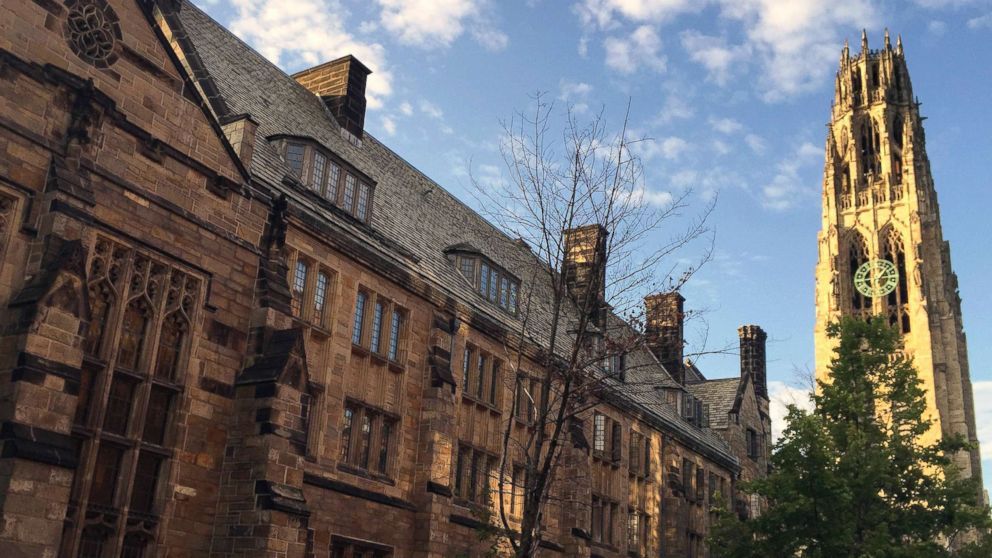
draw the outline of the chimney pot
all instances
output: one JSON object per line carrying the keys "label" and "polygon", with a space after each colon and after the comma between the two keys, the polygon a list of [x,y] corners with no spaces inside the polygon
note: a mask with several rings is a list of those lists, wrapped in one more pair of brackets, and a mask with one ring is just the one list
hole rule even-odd
{"label": "chimney pot", "polygon": [[684,299],[677,290],[666,293],[658,293],[645,297],[647,345],[665,368],[679,384],[685,384],[684,351]]}
{"label": "chimney pot", "polygon": [[351,54],[341,58],[298,72],[292,76],[296,81],[313,93],[319,96],[341,126],[356,138],[360,139],[363,134],[366,105],[365,93],[367,76],[372,72]]}

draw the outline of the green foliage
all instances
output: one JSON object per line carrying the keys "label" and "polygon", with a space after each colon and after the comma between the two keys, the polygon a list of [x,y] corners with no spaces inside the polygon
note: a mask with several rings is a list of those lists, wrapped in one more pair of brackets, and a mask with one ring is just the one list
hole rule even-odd
{"label": "green foliage", "polygon": [[979,489],[976,480],[961,479],[951,459],[954,454],[970,446],[960,437],[946,437],[932,445],[920,442],[932,423],[924,418],[926,407],[925,393],[911,360],[901,352],[900,336],[880,319],[865,321],[847,318],[830,326],[827,333],[839,343],[830,366],[831,382],[819,382],[813,413],[789,406],[785,430],[772,456],[773,472],[768,478],[747,484],[743,490],[766,497],[771,508],[758,518],[741,520],[731,513],[723,513],[710,540],[714,557],[747,558],[790,556],[805,558],[967,558],[992,556],[989,536],[969,545],[957,544],[987,533],[991,524],[988,508],[975,505]]}

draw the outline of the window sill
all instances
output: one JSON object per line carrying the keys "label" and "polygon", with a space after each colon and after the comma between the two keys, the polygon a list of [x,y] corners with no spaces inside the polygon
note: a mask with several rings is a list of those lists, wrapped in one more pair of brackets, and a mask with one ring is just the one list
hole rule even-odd
{"label": "window sill", "polygon": [[363,346],[358,344],[352,343],[352,352],[362,357],[366,357],[370,355],[370,350]]}
{"label": "window sill", "polygon": [[405,365],[402,364],[398,361],[389,360],[387,363],[388,368],[392,371],[396,373],[404,373],[406,369]]}
{"label": "window sill", "polygon": [[381,473],[374,472],[344,463],[339,463],[336,470],[363,478],[392,486],[396,484],[395,480],[388,476]]}

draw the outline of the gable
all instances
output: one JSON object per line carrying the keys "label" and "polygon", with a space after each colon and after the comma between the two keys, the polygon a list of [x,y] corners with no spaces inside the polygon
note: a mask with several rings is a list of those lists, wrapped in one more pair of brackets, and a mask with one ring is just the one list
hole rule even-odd
{"label": "gable", "polygon": [[247,174],[225,138],[221,129],[187,75],[156,22],[165,22],[156,2],[127,0],[53,0],[46,2],[5,2],[0,5],[0,50],[40,67],[52,66],[81,81],[92,80],[93,89],[112,103],[115,110],[121,114],[131,131],[169,149],[197,166],[210,169],[228,180],[239,184],[245,182]]}

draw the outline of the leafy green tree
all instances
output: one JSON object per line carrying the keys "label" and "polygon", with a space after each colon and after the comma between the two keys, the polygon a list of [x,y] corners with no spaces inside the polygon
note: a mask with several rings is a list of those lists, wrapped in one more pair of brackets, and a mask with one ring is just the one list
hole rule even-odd
{"label": "leafy green tree", "polygon": [[932,423],[924,418],[926,407],[925,392],[911,360],[901,350],[900,335],[878,318],[868,321],[846,318],[830,326],[827,333],[838,342],[830,367],[831,382],[819,382],[812,413],[790,405],[784,433],[772,456],[773,471],[767,478],[746,485],[744,491],[767,497],[770,508],[757,518],[742,520],[732,513],[723,511],[710,542],[713,555],[728,558],[786,557],[817,558],[924,558],[990,556],[988,530],[991,524],[988,507],[976,505],[977,480],[962,479],[952,462],[953,455],[969,446],[961,437],[946,437],[935,443],[920,442]]}

